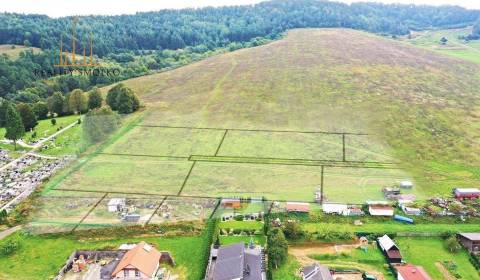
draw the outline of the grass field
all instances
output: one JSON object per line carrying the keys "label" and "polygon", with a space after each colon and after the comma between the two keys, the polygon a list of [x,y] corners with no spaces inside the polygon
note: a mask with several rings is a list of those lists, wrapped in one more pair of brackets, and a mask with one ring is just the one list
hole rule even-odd
{"label": "grass field", "polygon": [[[201,245],[202,243],[202,236],[183,237],[151,237],[129,238],[120,238],[113,236],[108,239],[77,239],[71,236],[54,236],[56,237],[25,235],[18,233],[0,241],[1,244],[10,240],[18,240],[19,246],[15,253],[9,256],[0,258],[0,264],[2,267],[0,274],[0,279],[39,280],[49,279],[56,275],[69,256],[74,250],[87,249],[94,249],[115,248],[124,243],[132,243],[143,241],[153,244],[160,250],[170,251],[177,265],[173,270],[183,279],[195,280],[199,279],[203,269],[202,260],[204,256]],[[25,269],[25,259],[29,259],[29,269]]]}
{"label": "grass field", "polygon": [[220,55],[170,71],[123,81],[138,93],[146,109],[137,122],[125,126],[97,151],[80,159],[79,163],[49,183],[46,190],[53,188],[102,192],[139,193],[174,196],[211,197],[264,197],[274,200],[313,201],[322,181],[322,165],[324,170],[324,191],[328,201],[361,203],[367,200],[382,198],[381,188],[409,178],[417,184],[412,191],[420,199],[438,195],[449,195],[453,186],[473,187],[480,182],[480,159],[476,156],[480,151],[480,98],[477,93],[480,83],[480,65],[362,32],[343,29],[304,29],[290,31],[284,39],[262,46]]}
{"label": "grass field", "polygon": [[272,272],[272,276],[275,280],[279,279],[290,280],[300,280],[301,278],[299,275],[299,271],[301,267],[299,262],[296,260],[294,256],[289,255],[286,264],[282,265],[278,269],[274,269]]}
{"label": "grass field", "polygon": [[35,53],[42,51],[38,48],[34,47],[28,47],[20,45],[2,44],[4,45],[0,45],[0,55],[5,54],[11,59],[16,59],[19,57],[20,53],[24,51],[31,50]]}
{"label": "grass field", "polygon": [[[430,30],[418,32],[414,32],[410,38],[400,38],[409,43],[425,48],[462,59],[477,63],[480,63],[480,41],[476,40],[467,42],[459,37],[471,34],[472,28],[468,27],[469,28],[453,29]],[[440,40],[443,36],[448,40],[446,44],[441,44]]]}
{"label": "grass field", "polygon": [[413,264],[423,266],[425,269],[433,279],[445,279],[440,271],[437,264],[446,261],[453,261],[457,266],[457,272],[461,277],[461,279],[470,280],[479,279],[480,275],[469,261],[467,253],[463,250],[455,255],[445,249],[443,240],[436,238],[401,238],[397,237],[395,240],[400,248],[403,256],[406,261]]}

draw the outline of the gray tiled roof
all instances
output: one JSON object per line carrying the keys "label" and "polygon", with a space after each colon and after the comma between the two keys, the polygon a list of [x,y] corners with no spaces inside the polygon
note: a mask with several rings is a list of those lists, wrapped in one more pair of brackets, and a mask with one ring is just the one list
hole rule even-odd
{"label": "gray tiled roof", "polygon": [[218,250],[217,256],[212,273],[211,280],[229,280],[233,279],[256,280],[261,280],[265,279],[265,274],[262,270],[262,255],[260,249],[257,248],[253,249],[246,248],[244,243],[237,243],[226,246],[221,246]]}

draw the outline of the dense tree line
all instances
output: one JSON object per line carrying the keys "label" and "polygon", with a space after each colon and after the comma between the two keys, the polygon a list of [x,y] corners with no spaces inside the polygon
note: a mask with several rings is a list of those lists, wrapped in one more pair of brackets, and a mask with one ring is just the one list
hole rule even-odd
{"label": "dense tree line", "polygon": [[[77,30],[78,38],[85,40],[92,31],[95,37],[94,52],[102,57],[114,53],[122,53],[128,50],[145,50],[180,49],[191,46],[199,50],[212,49],[234,42],[245,42],[257,37],[275,38],[284,31],[292,28],[309,27],[344,27],[391,34],[406,34],[412,29],[422,29],[432,27],[445,27],[464,26],[472,23],[479,18],[480,12],[476,10],[469,10],[454,6],[444,6],[440,7],[407,5],[387,5],[375,3],[354,3],[350,5],[335,2],[311,0],[275,0],[252,5],[213,8],[170,10],[163,10],[155,12],[138,13],[134,15],[108,16],[86,16],[80,17]],[[59,38],[63,34],[65,42],[70,40],[71,17],[67,17],[54,19],[40,15],[28,15],[4,13],[0,15],[0,43],[29,45],[46,49],[58,48]],[[115,59],[129,61],[131,57],[120,55]],[[81,47],[79,43],[78,53]]]}

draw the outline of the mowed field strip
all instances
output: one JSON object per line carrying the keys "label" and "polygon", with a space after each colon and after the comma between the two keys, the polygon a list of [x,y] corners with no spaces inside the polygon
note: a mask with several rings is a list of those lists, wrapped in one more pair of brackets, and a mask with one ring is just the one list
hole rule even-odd
{"label": "mowed field strip", "polygon": [[[381,195],[380,189],[385,185],[391,185],[409,177],[406,173],[399,170],[394,163],[381,160],[392,160],[383,147],[367,139],[369,135],[332,132],[255,130],[251,129],[144,126],[136,125],[89,160],[54,187],[58,190],[64,190],[106,193],[124,193],[152,195],[218,198],[223,197],[261,197],[270,200],[314,202],[315,192],[320,188],[337,202],[361,203],[368,199],[378,199]],[[345,177],[337,176],[339,170],[344,170]],[[328,171],[322,173],[322,168]]]}

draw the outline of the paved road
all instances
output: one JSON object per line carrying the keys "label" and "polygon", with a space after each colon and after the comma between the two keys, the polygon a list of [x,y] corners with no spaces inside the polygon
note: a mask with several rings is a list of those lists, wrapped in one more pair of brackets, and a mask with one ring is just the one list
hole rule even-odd
{"label": "paved road", "polygon": [[0,167],[0,172],[6,169],[20,161],[31,153],[36,151],[37,150],[42,147],[44,143],[48,141],[67,130],[74,126],[78,123],[76,120],[75,122],[62,129],[42,140],[35,144],[30,152],[30,153],[26,153],[20,157]]}
{"label": "paved road", "polygon": [[21,229],[23,227],[19,225],[20,226],[16,226],[5,230],[0,232],[0,240],[1,240],[7,237],[17,231]]}

